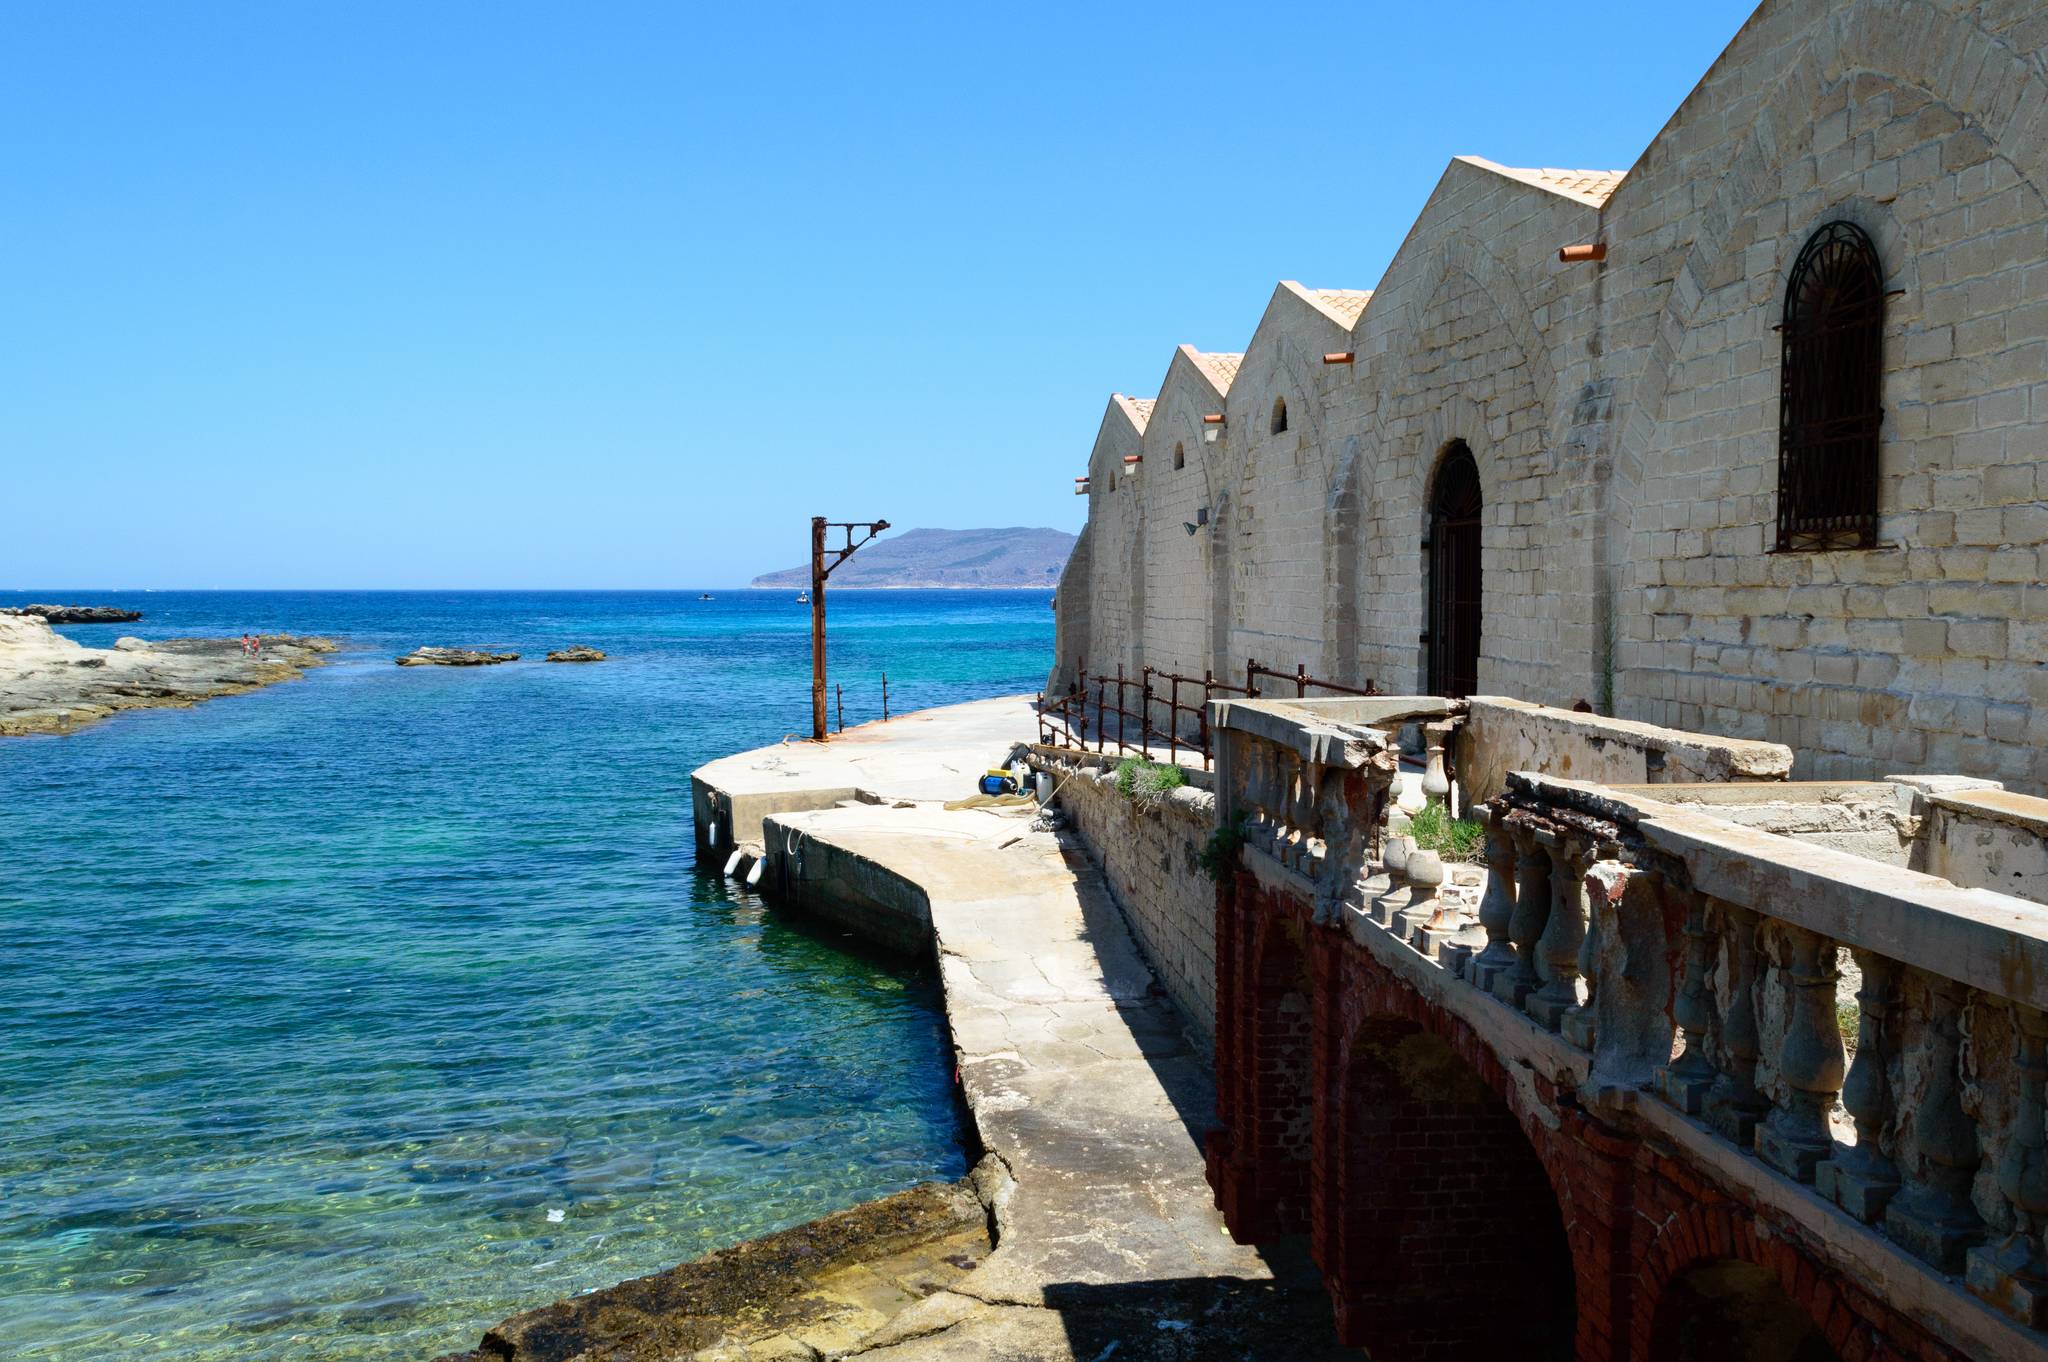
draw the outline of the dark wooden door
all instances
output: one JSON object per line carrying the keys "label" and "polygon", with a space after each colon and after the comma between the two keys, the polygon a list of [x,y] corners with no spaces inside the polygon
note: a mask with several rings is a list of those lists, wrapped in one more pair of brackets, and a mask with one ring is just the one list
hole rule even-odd
{"label": "dark wooden door", "polygon": [[1432,694],[1462,698],[1476,691],[1481,639],[1482,568],[1481,557],[1481,491],[1475,464],[1468,447],[1459,441],[1447,452],[1435,478],[1431,498],[1427,630],[1428,684]]}

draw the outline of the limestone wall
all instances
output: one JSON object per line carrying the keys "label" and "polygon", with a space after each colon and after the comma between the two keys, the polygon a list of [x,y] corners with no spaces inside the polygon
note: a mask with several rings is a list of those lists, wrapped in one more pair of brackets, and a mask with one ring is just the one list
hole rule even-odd
{"label": "limestone wall", "polygon": [[1783,781],[1792,766],[1792,753],[1781,745],[1747,740],[1732,740],[1530,704],[1506,697],[1480,696],[1469,699],[1466,719],[1459,732],[1457,766],[1465,800],[1487,801],[1503,789],[1510,770],[1537,771],[1560,777],[1619,785],[1743,781]]}
{"label": "limestone wall", "polygon": [[[1786,744],[1800,779],[1869,779],[1900,772],[1956,772],[2048,794],[2048,163],[2048,32],[2026,0],[1943,8],[1920,0],[1766,0],[1627,173],[1511,169],[1472,157],[1453,160],[1363,309],[1324,306],[1322,291],[1283,284],[1218,393],[1228,423],[1217,445],[1189,443],[1203,372],[1177,351],[1159,399],[1177,425],[1146,432],[1143,490],[1092,498],[1093,553],[1069,572],[1090,591],[1090,663],[1240,674],[1246,658],[1404,693],[1424,686],[1430,481],[1453,440],[1471,448],[1484,491],[1479,689],[1691,731]],[[1775,536],[1783,298],[1795,259],[1815,230],[1834,220],[1855,223],[1874,240],[1886,281],[1879,545],[1850,551],[1777,552]],[[1604,262],[1560,263],[1558,248],[1593,241],[1607,248]]]}
{"label": "limestone wall", "polygon": [[1930,795],[1930,811],[1923,836],[1928,851],[1928,871],[1958,884],[1989,889],[2048,904],[2048,801],[1995,790]]}
{"label": "limestone wall", "polygon": [[1208,792],[1185,787],[1155,809],[1141,809],[1118,793],[1108,765],[1077,764],[1040,753],[1032,758],[1035,767],[1051,772],[1060,789],[1057,806],[1070,821],[1072,830],[1098,865],[1144,956],[1168,994],[1206,1046],[1212,1046],[1215,1028],[1215,887],[1196,862],[1214,826],[1214,797]]}

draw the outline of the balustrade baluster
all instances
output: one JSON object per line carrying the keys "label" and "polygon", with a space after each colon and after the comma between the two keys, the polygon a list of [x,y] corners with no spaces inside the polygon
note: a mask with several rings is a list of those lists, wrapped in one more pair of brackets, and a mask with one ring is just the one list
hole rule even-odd
{"label": "balustrade baluster", "polygon": [[1447,721],[1422,724],[1426,750],[1426,765],[1421,787],[1426,801],[1444,808],[1448,813],[1448,794],[1450,787],[1445,770],[1445,743],[1456,725]]}
{"label": "balustrade baluster", "polygon": [[1775,1067],[1786,1090],[1757,1132],[1756,1149],[1765,1162],[1800,1181],[1812,1181],[1816,1166],[1834,1151],[1828,1115],[1844,1081],[1845,1059],[1836,1010],[1838,974],[1835,944],[1814,932],[1782,923],[1777,925],[1784,944],[1784,963],[1778,973],[1787,990],[1787,1024]]}
{"label": "balustrade baluster", "polygon": [[1967,1253],[1966,1280],[1972,1291],[2035,1330],[2048,1326],[2048,1257],[2044,1257],[2043,1232],[2048,1226],[2048,1138],[2044,1138],[2044,1099],[2048,1099],[2048,1015],[2021,1004],[2011,1005],[2020,1080],[2014,1123],[1998,1168],[1998,1187],[2011,1212],[2012,1229],[1999,1245],[1970,1248]]}
{"label": "balustrade baluster", "polygon": [[1876,1222],[1899,1187],[1899,1173],[1888,1152],[1894,1102],[1887,1071],[1894,1047],[1888,1019],[1896,1002],[1897,964],[1867,949],[1851,948],[1863,980],[1857,995],[1859,1010],[1857,1051],[1843,1088],[1842,1101],[1857,1125],[1857,1144],[1840,1147],[1816,1171],[1816,1187],[1819,1192],[1865,1223]]}
{"label": "balustrade baluster", "polygon": [[1925,1037],[1926,1082],[1910,1114],[1908,1147],[1901,1156],[1902,1187],[1886,1208],[1884,1222],[1888,1234],[1905,1249],[1946,1272],[1961,1268],[1965,1249],[1982,1237],[1983,1226],[1971,1200],[1972,1183],[1981,1158],[1975,1125],[1962,1108],[1960,1071],[1961,1019],[1967,1000],[1965,989],[1953,981],[1931,976],[1922,1031]]}
{"label": "balustrade baluster", "polygon": [[1757,1124],[1771,1111],[1771,1103],[1756,1087],[1755,1079],[1760,1052],[1756,1007],[1759,915],[1751,909],[1717,901],[1713,908],[1723,927],[1717,934],[1726,948],[1729,1002],[1720,1019],[1719,1039],[1724,1059],[1705,1104],[1708,1121],[1728,1139],[1746,1149],[1754,1147]]}
{"label": "balustrade baluster", "polygon": [[1710,976],[1718,935],[1710,926],[1707,900],[1700,894],[1687,892],[1687,915],[1683,933],[1686,943],[1685,975],[1673,1006],[1673,1018],[1681,1033],[1684,1047],[1678,1057],[1656,1071],[1656,1087],[1674,1107],[1690,1115],[1699,1115],[1718,1074],[1707,1050],[1717,1017]]}
{"label": "balustrade baluster", "polygon": [[1489,874],[1477,916],[1486,938],[1484,948],[1466,964],[1465,977],[1477,987],[1490,991],[1494,981],[1514,964],[1514,949],[1509,939],[1514,905],[1514,891],[1518,856],[1515,838],[1504,822],[1504,810],[1496,807],[1488,815],[1486,857]]}
{"label": "balustrade baluster", "polygon": [[1509,932],[1515,955],[1512,965],[1495,978],[1492,990],[1495,996],[1519,1008],[1542,983],[1535,964],[1538,945],[1551,914],[1551,857],[1544,843],[1545,833],[1518,839],[1518,880]]}
{"label": "balustrade baluster", "polygon": [[1586,868],[1581,880],[1581,891],[1587,910],[1586,926],[1576,963],[1587,994],[1584,1002],[1562,1015],[1559,1031],[1570,1043],[1583,1049],[1594,1050],[1597,1038],[1596,1009],[1599,998],[1599,968],[1603,939],[1617,927],[1613,919],[1633,874],[1628,866],[1617,860],[1619,847],[1606,843],[1597,850],[1602,858]]}
{"label": "balustrade baluster", "polygon": [[1579,1006],[1580,953],[1586,937],[1586,908],[1583,879],[1588,857],[1584,847],[1560,843],[1552,855],[1552,902],[1539,947],[1549,977],[1527,1003],[1528,1013],[1548,1029],[1557,1030],[1565,1013]]}

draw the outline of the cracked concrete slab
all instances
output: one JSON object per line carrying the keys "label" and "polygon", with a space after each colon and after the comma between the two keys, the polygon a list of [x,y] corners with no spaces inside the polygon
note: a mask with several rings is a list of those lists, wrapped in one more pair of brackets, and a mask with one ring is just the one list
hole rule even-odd
{"label": "cracked concrete slab", "polygon": [[[1031,810],[948,810],[934,803],[905,808],[861,804],[769,816],[770,874],[857,880],[870,895],[890,882],[929,919],[966,1101],[984,1147],[1006,1167],[1015,1184],[996,1210],[997,1248],[966,1276],[837,1356],[904,1362],[1005,1358],[1046,1360],[1354,1357],[1334,1343],[1325,1295],[1306,1261],[1269,1255],[1229,1239],[1204,1177],[1200,1138],[1215,1110],[1208,1063],[1189,1045],[1095,869],[1054,833],[1030,830]],[[786,840],[802,846],[802,864],[776,865],[775,847]]]}

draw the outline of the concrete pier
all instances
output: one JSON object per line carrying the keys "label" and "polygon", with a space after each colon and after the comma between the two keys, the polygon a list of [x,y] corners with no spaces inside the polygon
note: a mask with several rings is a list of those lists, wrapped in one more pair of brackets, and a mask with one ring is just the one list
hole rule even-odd
{"label": "concrete pier", "polygon": [[1355,1356],[1336,1347],[1326,1300],[1305,1260],[1278,1262],[1229,1238],[1205,1181],[1200,1141],[1215,1112],[1208,1060],[1190,1047],[1094,867],[1055,832],[1033,830],[1034,808],[946,809],[943,803],[972,795],[974,777],[1036,734],[1028,703],[1020,699],[957,706],[870,727],[854,746],[795,744],[729,758],[696,773],[698,809],[746,825],[758,816],[770,893],[900,949],[920,937],[937,955],[966,1104],[989,1160],[982,1181],[996,1227],[996,1249],[964,1278],[923,1299],[838,1356],[902,1359],[1166,1357]]}

